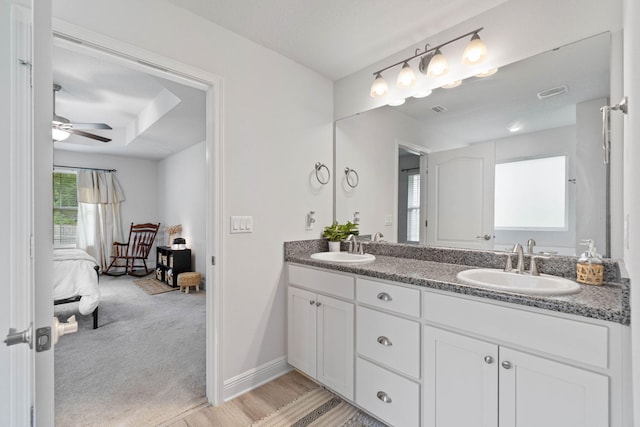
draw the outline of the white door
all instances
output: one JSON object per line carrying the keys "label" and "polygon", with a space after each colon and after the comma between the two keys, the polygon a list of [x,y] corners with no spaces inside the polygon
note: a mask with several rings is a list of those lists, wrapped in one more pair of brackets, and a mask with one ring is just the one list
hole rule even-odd
{"label": "white door", "polygon": [[318,295],[317,300],[317,379],[349,399],[353,399],[354,379],[354,308],[353,304]]}
{"label": "white door", "polygon": [[498,346],[494,344],[445,331],[424,325],[424,356],[425,360],[424,411],[424,425],[428,427],[498,427]]}
{"label": "white door", "polygon": [[495,160],[493,143],[480,143],[463,148],[433,153],[428,155],[428,169],[429,175],[427,195],[428,199],[427,206],[428,225],[427,230],[427,244],[438,246],[489,249],[493,248],[494,174]]}
{"label": "white door", "polygon": [[608,405],[609,405],[608,380],[606,376],[510,349],[501,347],[500,352],[499,386],[500,390],[500,427],[600,427],[609,425]]}
{"label": "white door", "polygon": [[[0,114],[5,134],[1,168],[3,175],[2,197],[6,204],[1,215],[5,226],[6,239],[0,258],[1,267],[8,279],[5,292],[0,304],[0,332],[4,338],[11,327],[21,332],[31,326],[34,336],[37,329],[52,327],[53,297],[51,282],[52,211],[51,175],[52,161],[51,120],[52,114],[51,49],[51,0],[40,0],[19,7],[10,0],[0,0],[0,97],[4,100]],[[0,358],[3,379],[0,383],[0,425],[28,426],[32,422],[38,426],[54,425],[53,349],[37,352],[23,343],[8,348],[1,344]]]}
{"label": "white door", "polygon": [[316,356],[317,352],[316,343],[317,314],[316,303],[316,294],[300,289],[293,287],[288,287],[288,326],[287,330],[288,352],[288,363],[314,378],[316,377]]}

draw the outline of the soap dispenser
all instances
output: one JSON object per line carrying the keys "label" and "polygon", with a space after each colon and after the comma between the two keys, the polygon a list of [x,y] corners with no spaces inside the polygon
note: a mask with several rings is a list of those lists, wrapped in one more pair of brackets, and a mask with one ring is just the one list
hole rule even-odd
{"label": "soap dispenser", "polygon": [[577,281],[581,283],[593,285],[602,285],[604,273],[604,269],[602,257],[597,253],[594,245],[594,241],[590,239],[587,239],[582,241],[581,245],[587,246],[587,250],[579,258],[576,267]]}

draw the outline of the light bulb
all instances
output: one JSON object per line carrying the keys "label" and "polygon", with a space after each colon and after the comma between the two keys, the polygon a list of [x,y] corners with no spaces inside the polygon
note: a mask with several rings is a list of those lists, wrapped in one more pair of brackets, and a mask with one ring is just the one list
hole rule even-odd
{"label": "light bulb", "polygon": [[499,68],[492,68],[479,73],[474,76],[482,78],[491,76],[497,73],[498,69]]}
{"label": "light bulb", "polygon": [[442,53],[437,49],[434,55],[431,59],[428,66],[427,73],[428,77],[440,77],[448,73],[448,62]]}
{"label": "light bulb", "polygon": [[471,65],[478,64],[482,62],[486,59],[488,54],[486,45],[482,41],[476,32],[472,37],[469,43],[466,47],[463,53],[462,59],[462,63],[466,65]]}
{"label": "light bulb", "polygon": [[380,73],[378,73],[371,87],[370,96],[374,98],[381,97],[388,93],[388,85]]}
{"label": "light bulb", "polygon": [[400,88],[405,88],[410,87],[414,85],[416,81],[416,77],[415,73],[406,61],[398,75],[397,82],[397,86]]}
{"label": "light bulb", "polygon": [[432,94],[432,90],[422,90],[424,91],[419,91],[413,94],[412,96],[415,98],[423,98],[428,96]]}
{"label": "light bulb", "polygon": [[447,89],[455,88],[461,85],[462,84],[462,80],[457,80],[443,85],[440,87]]}
{"label": "light bulb", "polygon": [[405,103],[405,99],[404,98],[400,98],[400,99],[393,100],[388,103],[389,106],[399,106],[404,104]]}

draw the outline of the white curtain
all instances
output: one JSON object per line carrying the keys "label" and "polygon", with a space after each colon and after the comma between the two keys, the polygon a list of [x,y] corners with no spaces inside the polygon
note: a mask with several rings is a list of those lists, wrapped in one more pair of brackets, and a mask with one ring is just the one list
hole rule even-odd
{"label": "white curtain", "polygon": [[84,250],[95,258],[104,270],[109,264],[113,241],[123,242],[120,212],[120,202],[125,200],[124,193],[115,173],[106,171],[78,170],[77,175],[78,201],[78,217],[76,237],[76,243],[77,247]]}

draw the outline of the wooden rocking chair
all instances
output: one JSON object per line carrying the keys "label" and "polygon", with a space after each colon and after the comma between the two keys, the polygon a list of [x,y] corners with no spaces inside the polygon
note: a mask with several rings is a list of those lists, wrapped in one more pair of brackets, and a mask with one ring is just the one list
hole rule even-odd
{"label": "wooden rocking chair", "polygon": [[[146,262],[158,231],[160,223],[156,224],[147,223],[141,224],[131,224],[128,243],[113,242],[112,261],[103,274],[114,276],[119,276],[128,274],[133,276],[142,277],[149,274],[154,271],[147,268]],[[135,269],[137,260],[143,262],[136,267],[144,267],[145,274],[137,274]],[[124,268],[124,272],[111,272],[112,267],[114,269],[120,269]],[[124,260],[124,265],[118,262],[118,260]]]}

